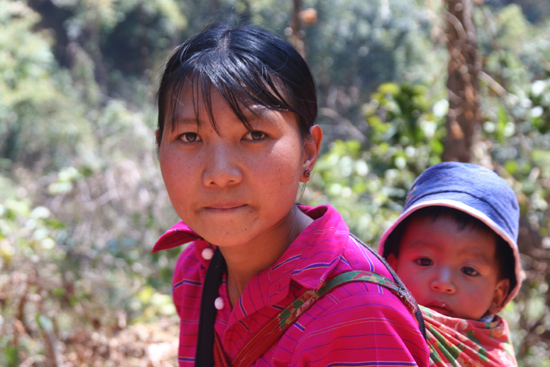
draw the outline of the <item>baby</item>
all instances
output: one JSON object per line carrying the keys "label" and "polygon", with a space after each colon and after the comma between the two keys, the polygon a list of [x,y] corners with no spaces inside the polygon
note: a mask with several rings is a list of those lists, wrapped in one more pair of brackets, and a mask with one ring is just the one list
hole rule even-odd
{"label": "baby", "polygon": [[458,365],[463,366],[517,366],[506,321],[496,315],[517,295],[521,282],[521,268],[517,243],[519,212],[516,196],[507,182],[492,171],[477,165],[453,162],[444,162],[431,167],[419,176],[408,193],[404,210],[397,220],[382,236],[379,252],[395,270],[420,305],[426,324],[428,343],[431,349],[430,366]]}

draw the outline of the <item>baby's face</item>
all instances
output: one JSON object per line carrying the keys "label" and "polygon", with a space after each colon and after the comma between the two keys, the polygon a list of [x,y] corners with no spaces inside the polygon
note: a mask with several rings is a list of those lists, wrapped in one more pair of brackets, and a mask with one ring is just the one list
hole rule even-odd
{"label": "baby's face", "polygon": [[387,259],[416,299],[418,303],[444,315],[452,317],[477,320],[489,312],[496,313],[500,310],[502,302],[508,291],[508,280],[499,280],[498,264],[495,256],[496,240],[494,235],[478,229],[469,227],[460,230],[455,221],[446,217],[441,217],[434,221],[429,218],[416,218],[409,222],[401,241],[398,258],[391,256]]}

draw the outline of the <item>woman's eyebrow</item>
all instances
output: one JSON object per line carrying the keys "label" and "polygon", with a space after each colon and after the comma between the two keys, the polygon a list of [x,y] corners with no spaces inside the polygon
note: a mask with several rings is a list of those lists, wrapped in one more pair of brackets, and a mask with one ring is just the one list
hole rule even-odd
{"label": "woman's eyebrow", "polygon": [[173,118],[173,122],[172,127],[174,130],[180,127],[188,128],[200,126],[200,124],[197,118],[196,117],[186,116],[176,116]]}
{"label": "woman's eyebrow", "polygon": [[200,125],[200,123],[204,118],[209,119],[208,114],[198,113],[192,108],[186,107],[188,108],[182,107],[184,108],[179,108],[175,111],[173,119],[175,125]]}
{"label": "woman's eyebrow", "polygon": [[243,110],[246,114],[248,112],[252,114],[261,116],[262,115],[268,113],[275,112],[277,111],[273,109],[263,105],[257,104],[253,105],[250,105],[243,109]]}
{"label": "woman's eyebrow", "polygon": [[271,122],[274,123],[278,122],[278,118],[275,112],[279,112],[277,111],[261,105],[255,105],[247,107],[243,112],[243,116],[248,120],[246,121],[251,122],[259,120],[263,120],[267,122]]}

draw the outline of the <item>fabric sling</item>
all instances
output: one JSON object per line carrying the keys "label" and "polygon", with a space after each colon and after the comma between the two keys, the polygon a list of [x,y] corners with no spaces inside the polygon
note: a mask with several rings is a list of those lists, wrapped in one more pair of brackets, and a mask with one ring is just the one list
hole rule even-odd
{"label": "fabric sling", "polygon": [[427,326],[427,343],[430,349],[430,367],[470,366],[498,367],[502,366],[513,367],[517,366],[508,326],[506,322],[496,315],[494,322],[486,322],[448,317],[435,312],[426,307],[420,306]]}
{"label": "fabric sling", "polygon": [[[233,360],[233,365],[228,361],[218,336],[214,329],[216,314],[214,302],[218,295],[218,291],[226,265],[218,247],[212,259],[206,275],[202,294],[198,341],[195,359],[195,366],[206,367],[213,366],[214,360],[217,367],[249,367],[268,350],[273,343],[277,341],[292,324],[320,298],[335,288],[346,283],[360,281],[373,283],[385,287],[394,293],[417,318],[420,329],[425,337],[424,323],[417,303],[395,274],[396,283],[381,275],[367,271],[352,271],[341,274],[328,281],[318,291],[308,290],[292,302],[283,310],[277,314],[261,327],[243,347]],[[354,237],[354,239],[374,253],[366,244]],[[391,270],[383,260],[386,266]]]}

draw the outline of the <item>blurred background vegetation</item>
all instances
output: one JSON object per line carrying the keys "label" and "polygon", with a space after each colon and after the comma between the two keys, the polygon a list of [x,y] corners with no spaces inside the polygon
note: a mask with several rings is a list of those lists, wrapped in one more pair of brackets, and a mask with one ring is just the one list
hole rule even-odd
{"label": "blurred background vegetation", "polygon": [[375,247],[381,235],[401,211],[406,192],[416,176],[429,166],[446,159],[476,162],[494,169],[513,186],[521,206],[520,246],[526,280],[518,298],[502,313],[511,325],[519,366],[550,366],[550,292],[550,212],[550,3],[546,0],[379,0],[204,0],[0,0],[0,366],[176,366],[178,323],[170,298],[171,273],[180,249],[150,254],[156,238],[178,220],[163,189],[154,142],[156,119],[155,94],[162,66],[172,48],[213,19],[252,21],[287,38],[305,55],[319,85],[320,122],[326,134],[322,155],[300,201],[311,204],[330,203],[341,211],[354,233]]}

